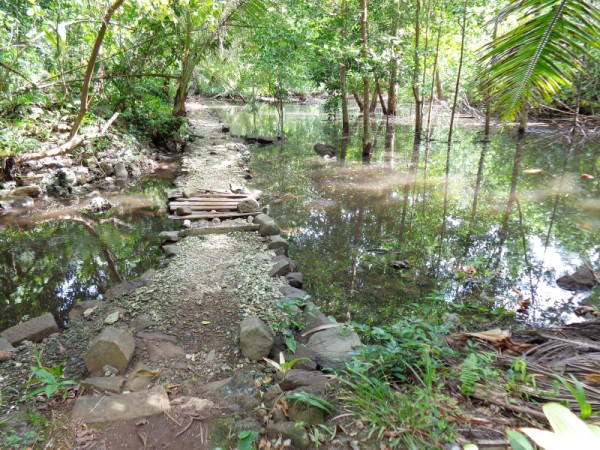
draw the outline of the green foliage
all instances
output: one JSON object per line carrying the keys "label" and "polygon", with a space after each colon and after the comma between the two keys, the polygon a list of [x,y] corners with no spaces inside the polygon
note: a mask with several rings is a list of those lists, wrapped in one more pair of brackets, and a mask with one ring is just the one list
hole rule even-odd
{"label": "green foliage", "polygon": [[287,400],[291,400],[300,402],[311,406],[319,409],[323,411],[327,414],[331,413],[333,409],[333,406],[330,402],[323,398],[314,394],[305,392],[297,392],[295,393],[286,395],[284,398]]}
{"label": "green foliage", "polygon": [[[391,447],[402,445],[411,448],[438,448],[443,442],[451,442],[456,432],[448,417],[444,404],[451,400],[443,396],[441,378],[446,370],[444,358],[454,356],[455,352],[444,344],[439,334],[441,330],[422,321],[406,319],[392,325],[381,327],[356,326],[367,343],[337,377],[345,392],[340,398],[346,407],[364,422],[371,426],[369,435],[382,439],[385,432],[391,436]],[[400,387],[398,381],[403,383]]]}
{"label": "green foliage", "polygon": [[562,384],[573,396],[577,402],[580,409],[580,413],[581,419],[585,420],[589,418],[594,414],[592,409],[592,405],[587,401],[585,389],[579,380],[572,374],[570,374],[571,379],[569,380],[559,376],[557,373],[555,376]]}
{"label": "green foliage", "polygon": [[259,435],[259,433],[255,431],[246,430],[238,433],[238,441],[237,450],[250,450],[256,448],[255,445],[257,439]]}
{"label": "green foliage", "polygon": [[[567,448],[575,448],[585,450],[590,450],[600,448],[600,427],[587,424],[577,417],[567,408],[557,403],[548,403],[543,406],[543,410],[551,426],[553,431],[544,430],[533,428],[521,428],[520,431],[526,435],[532,440],[541,448],[545,450],[563,450]],[[513,450],[533,450],[533,447],[521,433],[513,430],[508,430],[507,436]]]}
{"label": "green foliage", "polygon": [[490,93],[501,110],[505,119],[512,120],[522,110],[532,104],[543,101],[550,104],[557,92],[566,86],[570,86],[576,74],[581,68],[581,62],[585,57],[593,59],[590,49],[597,46],[600,39],[600,10],[591,2],[583,0],[521,0],[510,3],[500,14],[500,20],[516,15],[520,24],[498,38],[487,46],[482,60],[491,62],[483,77],[485,81],[484,89]]}
{"label": "green foliage", "polygon": [[470,353],[464,361],[461,367],[460,379],[461,385],[460,387],[462,395],[468,396],[474,393],[475,389],[475,385],[480,379],[478,371],[478,359],[475,353]]}
{"label": "green foliage", "polygon": [[41,355],[36,352],[36,359],[38,366],[30,368],[32,373],[29,380],[24,386],[42,385],[22,397],[22,401],[42,393],[49,399],[56,393],[60,391],[63,395],[63,399],[67,397],[68,391],[66,386],[79,384],[73,380],[64,380],[62,372],[63,368],[61,363],[54,367],[47,367],[42,364],[41,359]]}

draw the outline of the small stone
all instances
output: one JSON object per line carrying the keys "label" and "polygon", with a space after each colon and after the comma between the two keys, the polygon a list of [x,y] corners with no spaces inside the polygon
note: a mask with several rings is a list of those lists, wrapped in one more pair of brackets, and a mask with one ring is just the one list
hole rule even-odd
{"label": "small stone", "polygon": [[268,356],[274,343],[274,338],[265,323],[256,316],[251,316],[240,322],[240,344],[243,355],[247,358],[253,360],[260,360],[264,357]]}
{"label": "small stone", "polygon": [[0,362],[4,362],[10,360],[11,358],[11,352],[10,352],[6,350],[0,349]]}
{"label": "small stone", "polygon": [[269,273],[270,278],[271,277],[284,276],[292,272],[292,267],[289,262],[290,261],[284,260],[281,261],[277,262],[272,268]]}
{"label": "small stone", "polygon": [[254,199],[253,198],[249,198],[241,201],[237,203],[237,208],[240,213],[250,213],[260,211],[260,206],[258,202]]}
{"label": "small stone", "polygon": [[309,386],[328,383],[328,378],[320,372],[311,371],[296,369],[291,369],[284,375],[280,372],[277,373],[275,378],[279,383],[279,385],[283,391],[288,391],[293,390],[299,387]]}
{"label": "small stone", "polygon": [[185,219],[187,220],[184,220],[182,226],[185,228],[191,228],[191,221],[189,219]]}
{"label": "small stone", "polygon": [[3,338],[0,338],[0,350],[2,350],[11,353],[15,351],[16,350],[10,342]]}
{"label": "small stone", "polygon": [[170,245],[163,245],[163,249],[167,257],[172,257],[177,255],[181,251],[181,247],[178,245],[172,244]]}
{"label": "small stone", "polygon": [[81,382],[83,386],[89,389],[93,389],[115,393],[120,393],[125,380],[124,377],[110,376],[108,377],[91,377],[86,379]]}
{"label": "small stone", "polygon": [[265,214],[260,214],[255,217],[254,222],[260,226],[259,230],[259,234],[264,237],[269,236],[276,235],[280,234],[280,230],[274,220],[269,216]]}
{"label": "small stone", "polygon": [[122,162],[117,162],[114,166],[114,172],[116,177],[120,179],[127,179],[128,177],[128,173],[124,163]]}
{"label": "small stone", "polygon": [[295,288],[300,289],[303,287],[303,274],[300,272],[292,272],[286,275],[285,276],[286,281],[287,280],[291,287]]}
{"label": "small stone", "polygon": [[[72,321],[84,314],[90,309],[94,309],[101,304],[101,301],[95,300],[89,300],[87,301],[83,301],[75,304],[71,309],[68,316],[70,321]],[[88,315],[83,317],[88,317],[91,313],[88,313]]]}
{"label": "small stone", "polygon": [[293,447],[299,449],[310,448],[310,440],[308,434],[304,428],[300,426],[297,427],[295,423],[289,422],[282,422],[269,425],[267,428],[267,436],[271,438],[276,438],[280,436],[284,439],[290,439]]}
{"label": "small stone", "polygon": [[179,232],[177,231],[164,231],[160,233],[159,234],[159,238],[160,237],[165,241],[172,242],[176,242],[180,240]]}
{"label": "small stone", "polygon": [[288,249],[288,244],[287,240],[286,240],[279,235],[274,235],[276,236],[269,236],[268,241],[268,243],[267,248],[273,250],[279,248],[284,248],[286,252]]}
{"label": "small stone", "polygon": [[218,218],[216,217],[212,219],[211,222],[213,225],[217,225],[221,223],[221,220]]}
{"label": "small stone", "polygon": [[119,311],[115,311],[107,316],[104,321],[105,324],[108,325],[112,325],[116,323],[119,319],[120,315]]}
{"label": "small stone", "polygon": [[179,216],[183,216],[190,215],[194,212],[193,211],[191,207],[179,207],[177,208],[176,209],[176,215]]}

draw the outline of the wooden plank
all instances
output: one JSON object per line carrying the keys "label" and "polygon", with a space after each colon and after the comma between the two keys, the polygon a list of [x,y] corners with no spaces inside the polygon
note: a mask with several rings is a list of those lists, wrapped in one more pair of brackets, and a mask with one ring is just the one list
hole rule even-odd
{"label": "wooden plank", "polygon": [[247,217],[253,215],[257,215],[261,212],[255,212],[251,213],[219,213],[197,214],[193,214],[185,216],[169,215],[169,218],[174,220],[197,219],[203,219],[222,218],[226,218]]}
{"label": "wooden plank", "polygon": [[203,201],[186,202],[180,201],[182,202],[170,202],[171,205],[178,206],[184,206],[205,205],[224,205],[236,207],[239,202],[227,202],[219,201],[215,202]]}
{"label": "wooden plank", "polygon": [[226,201],[237,202],[249,199],[249,197],[235,197],[208,196],[204,197],[200,196],[193,197],[179,197],[174,199],[174,201]]}
{"label": "wooden plank", "polygon": [[169,209],[173,211],[181,207],[185,208],[189,208],[193,211],[205,211],[209,212],[213,210],[216,211],[237,211],[237,208],[231,206],[225,205],[169,205]]}

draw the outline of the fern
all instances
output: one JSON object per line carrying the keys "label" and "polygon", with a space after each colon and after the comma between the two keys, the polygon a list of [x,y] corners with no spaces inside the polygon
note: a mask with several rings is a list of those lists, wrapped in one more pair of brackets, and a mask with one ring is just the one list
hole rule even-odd
{"label": "fern", "polygon": [[480,380],[479,367],[478,368],[479,363],[478,356],[474,353],[470,353],[464,361],[461,367],[460,381],[461,383],[461,395],[468,396],[474,393],[475,389],[475,384]]}

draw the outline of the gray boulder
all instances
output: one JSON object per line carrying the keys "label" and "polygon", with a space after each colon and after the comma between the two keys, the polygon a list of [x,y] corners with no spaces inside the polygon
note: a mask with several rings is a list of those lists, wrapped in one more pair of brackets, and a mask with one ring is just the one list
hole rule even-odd
{"label": "gray boulder", "polygon": [[289,422],[281,422],[272,424],[267,427],[267,436],[274,439],[280,436],[285,440],[290,439],[292,444],[292,448],[305,449],[310,447],[310,439],[306,430],[302,427],[297,427],[295,423]]}
{"label": "gray boulder", "polygon": [[260,360],[264,357],[268,356],[274,343],[274,339],[269,329],[265,323],[256,316],[250,316],[242,321],[240,324],[240,344],[243,355],[250,360]]}
{"label": "gray boulder", "polygon": [[575,291],[582,290],[591,290],[597,281],[592,270],[584,266],[577,269],[575,273],[563,276],[556,280],[557,285],[563,289]]}
{"label": "gray boulder", "polygon": [[241,201],[237,203],[237,208],[240,213],[249,213],[256,212],[260,210],[260,206],[258,202],[254,199],[253,198],[249,198]]}
{"label": "gray boulder", "polygon": [[83,356],[84,361],[89,373],[99,372],[105,364],[117,368],[120,374],[125,372],[133,355],[135,348],[135,340],[127,330],[111,327],[107,327],[101,333],[91,344],[88,351]]}
{"label": "gray boulder", "polygon": [[295,288],[300,289],[303,287],[303,274],[300,272],[291,272],[285,276],[286,281],[287,280],[291,287]]}
{"label": "gray boulder", "polygon": [[360,339],[356,333],[335,327],[318,332],[310,337],[306,345],[308,349],[315,353],[318,365],[323,368],[328,369],[334,369],[342,367],[345,361],[351,358],[350,354],[357,347],[361,345]]}
{"label": "gray boulder", "polygon": [[330,145],[320,143],[316,143],[313,148],[316,154],[317,153],[319,156],[323,157],[327,156],[328,157],[335,157],[336,155],[336,148]]}
{"label": "gray boulder", "polygon": [[0,338],[3,338],[12,345],[15,345],[26,340],[34,342],[39,342],[48,336],[58,331],[58,326],[52,314],[48,313],[7,329],[0,333]]}
{"label": "gray boulder", "polygon": [[290,261],[286,259],[287,260],[282,260],[277,262],[272,268],[269,273],[270,277],[284,276],[293,271],[293,267],[290,263]]}
{"label": "gray boulder", "polygon": [[254,223],[259,225],[259,234],[264,237],[276,235],[280,234],[280,230],[274,220],[269,216],[265,214],[259,214],[254,218]]}

